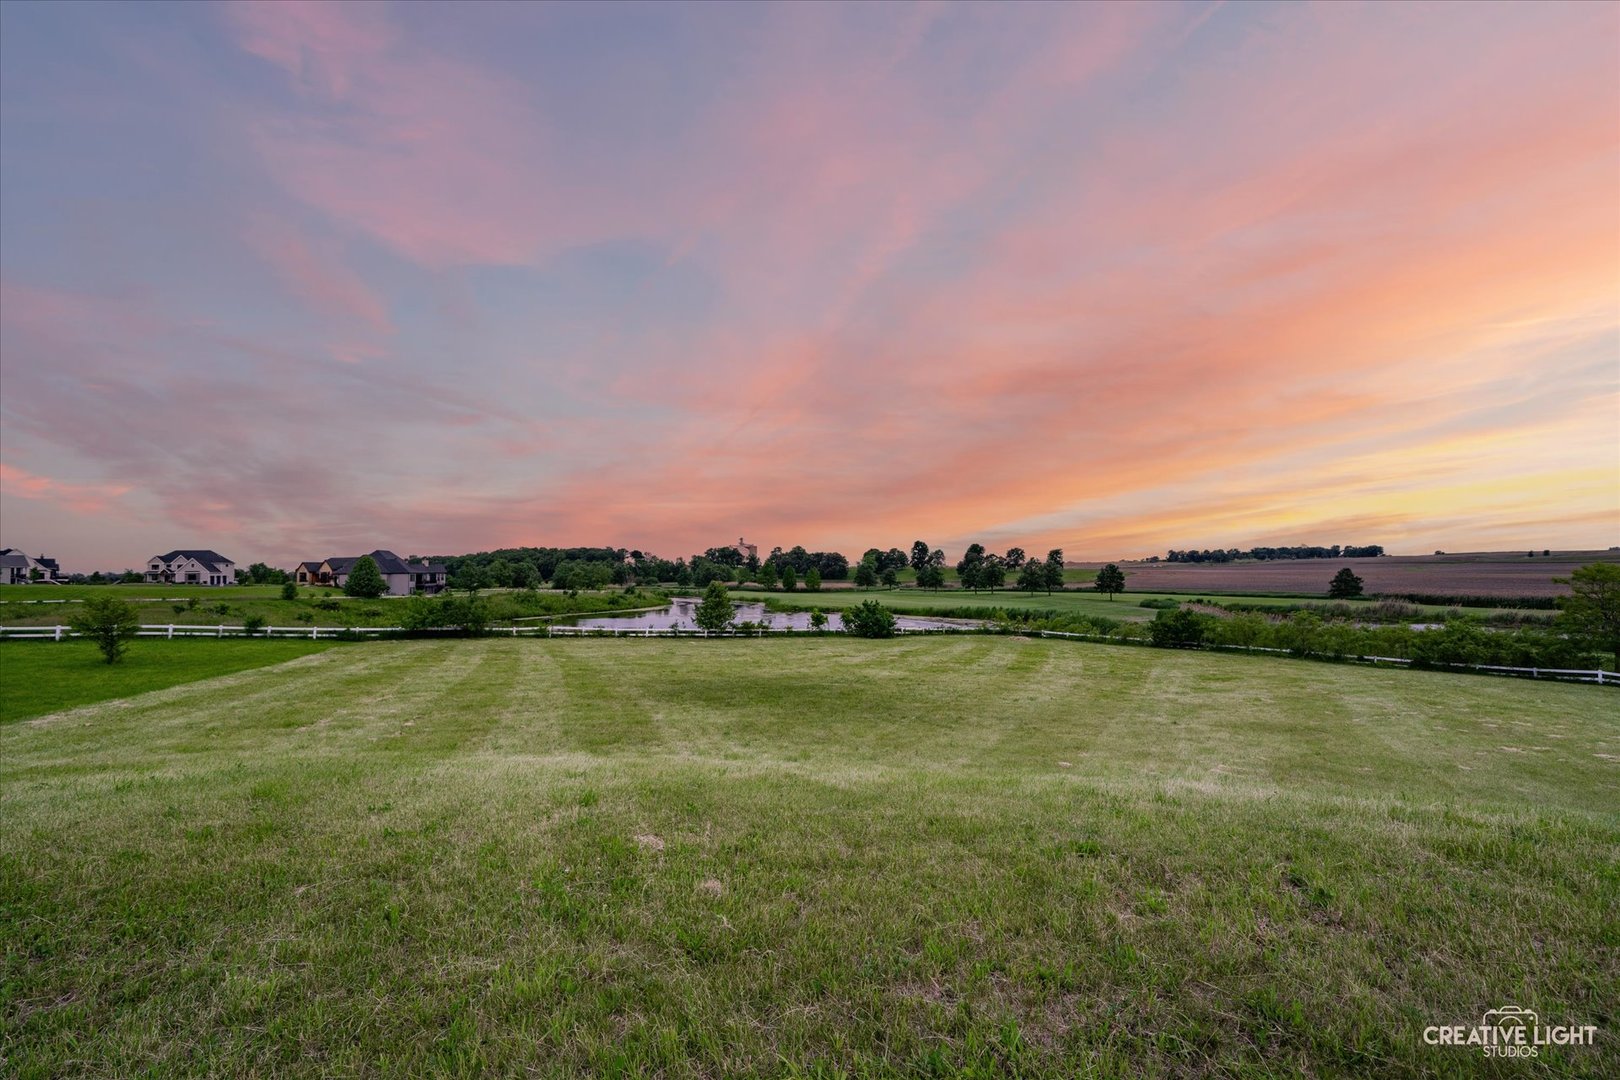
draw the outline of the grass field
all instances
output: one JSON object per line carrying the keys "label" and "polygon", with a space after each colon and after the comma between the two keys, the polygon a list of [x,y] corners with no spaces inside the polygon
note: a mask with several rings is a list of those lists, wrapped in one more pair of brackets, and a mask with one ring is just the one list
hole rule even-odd
{"label": "grass field", "polygon": [[[0,1049],[7,1075],[639,1075],[1224,1076],[1615,1075],[1620,1059],[1620,732],[1612,690],[988,636],[893,640],[371,642],[0,727]],[[1544,1048],[1533,1066],[1420,1042],[1425,1025],[1470,1023],[1504,1002],[1536,1009],[1545,1023],[1598,1024],[1594,1048]],[[83,657],[70,647],[0,644],[0,679],[73,680]],[[201,677],[206,649],[143,646]]]}
{"label": "grass field", "polygon": [[[108,595],[129,601],[146,602],[197,599],[200,605],[244,599],[263,599],[280,597],[282,585],[247,585],[220,587],[142,583],[107,585],[0,585],[0,602],[80,600],[91,596]],[[308,596],[343,596],[341,589],[300,587],[300,594]]]}
{"label": "grass field", "polygon": [[136,642],[119,665],[109,667],[91,642],[30,643],[30,647],[8,647],[0,652],[0,725],[80,705],[121,698],[208,678],[278,664],[332,647],[333,642],[227,639],[186,641]]}

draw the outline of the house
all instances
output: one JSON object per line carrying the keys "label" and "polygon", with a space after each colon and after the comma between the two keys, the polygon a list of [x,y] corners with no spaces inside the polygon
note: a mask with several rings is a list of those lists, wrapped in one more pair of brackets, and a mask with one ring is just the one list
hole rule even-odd
{"label": "house", "polygon": [[0,548],[0,584],[60,583],[62,579],[57,561],[42,555],[35,557],[28,556],[22,549]]}
{"label": "house", "polygon": [[743,538],[739,538],[734,548],[746,563],[749,559],[757,560],[757,545],[747,543]]}
{"label": "house", "polygon": [[200,549],[196,550],[176,550],[163,555],[154,556],[146,563],[145,580],[151,583],[184,584],[219,586],[235,584],[235,562],[211,550]]}
{"label": "house", "polygon": [[[379,549],[370,554],[384,580],[387,594],[402,596],[415,592],[436,593],[445,587],[448,571],[444,564],[405,560],[391,551]],[[330,558],[320,563],[301,562],[293,572],[294,580],[301,585],[321,585],[342,588],[347,582],[354,565],[363,556]]]}

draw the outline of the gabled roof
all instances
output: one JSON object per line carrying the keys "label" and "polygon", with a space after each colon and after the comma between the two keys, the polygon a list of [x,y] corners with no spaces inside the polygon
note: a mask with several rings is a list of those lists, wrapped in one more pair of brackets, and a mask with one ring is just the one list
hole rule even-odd
{"label": "gabled roof", "polygon": [[295,567],[295,572],[298,570],[303,570],[311,572],[318,572],[321,565],[319,562],[312,562],[307,561],[299,563]]}
{"label": "gabled roof", "polygon": [[15,552],[7,549],[4,553],[0,553],[0,567],[19,568],[27,568],[29,564],[29,558],[20,552]]}
{"label": "gabled roof", "polygon": [[[381,549],[369,553],[381,573],[385,575],[396,574],[409,574],[418,572],[393,552]],[[324,564],[329,566],[333,574],[349,574],[354,566],[363,556],[337,557],[327,559]]]}
{"label": "gabled roof", "polygon": [[189,559],[197,561],[210,571],[225,572],[227,566],[234,566],[233,561],[211,550],[205,549],[178,549],[165,555],[156,556],[156,560],[169,564],[181,559]]}

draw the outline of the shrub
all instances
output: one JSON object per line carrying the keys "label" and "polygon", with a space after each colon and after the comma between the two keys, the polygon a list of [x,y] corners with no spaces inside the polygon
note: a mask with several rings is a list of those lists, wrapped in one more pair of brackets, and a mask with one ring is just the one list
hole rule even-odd
{"label": "shrub", "polygon": [[171,605],[171,610],[176,614],[181,614],[188,610],[186,606],[183,604],[176,603],[176,604]]}
{"label": "shrub", "polygon": [[261,616],[255,615],[251,615],[244,618],[243,622],[243,626],[248,636],[253,636],[266,625],[266,620]]}
{"label": "shrub", "polygon": [[703,599],[694,613],[694,619],[698,627],[708,632],[721,632],[729,627],[733,618],[733,611],[725,585],[718,581],[711,581],[706,588]]}
{"label": "shrub", "polygon": [[1142,608],[1165,610],[1175,610],[1179,608],[1179,601],[1168,598],[1153,598],[1140,601],[1138,606]]}
{"label": "shrub", "polygon": [[280,594],[282,599],[290,601],[298,599],[298,589],[294,582],[289,581],[283,584]]}
{"label": "shrub", "polygon": [[844,613],[843,620],[846,631],[853,636],[868,638],[890,638],[895,636],[896,624],[894,614],[874,600],[867,600],[849,609]]}
{"label": "shrub", "polygon": [[128,642],[135,637],[139,629],[138,609],[133,605],[109,596],[98,596],[85,599],[78,613],[71,621],[72,630],[95,641],[107,664],[119,662],[127,650]]}
{"label": "shrub", "polygon": [[1195,647],[1202,644],[1210,618],[1190,610],[1162,611],[1148,627],[1151,644],[1161,647]]}
{"label": "shrub", "polygon": [[315,607],[320,610],[328,612],[335,612],[341,609],[341,602],[334,597],[327,596],[315,601]]}
{"label": "shrub", "polygon": [[[818,608],[811,610],[809,620],[811,629],[816,632],[820,632],[824,630],[828,621],[828,617]],[[811,574],[816,573],[812,568]],[[819,589],[819,580],[817,584]]]}

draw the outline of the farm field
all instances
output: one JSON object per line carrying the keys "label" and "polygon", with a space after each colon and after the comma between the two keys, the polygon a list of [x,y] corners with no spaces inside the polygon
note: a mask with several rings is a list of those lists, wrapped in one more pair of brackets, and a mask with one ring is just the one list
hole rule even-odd
{"label": "farm field", "polygon": [[[1281,597],[1229,594],[1120,593],[1113,599],[1091,590],[1033,594],[1012,590],[971,592],[952,589],[936,592],[907,589],[881,589],[786,593],[747,589],[730,589],[730,595],[736,600],[769,600],[778,607],[807,610],[818,607],[827,610],[841,610],[872,598],[894,611],[920,614],[975,610],[1037,611],[1110,618],[1122,621],[1151,621],[1158,612],[1141,606],[1142,601],[1167,600],[1186,602],[1201,599],[1216,602],[1230,601],[1258,607],[1286,608],[1305,602],[1326,603],[1322,598]],[[1449,608],[1433,605],[1414,605],[1427,615],[1438,616]],[[1479,607],[1458,609],[1474,615],[1485,616],[1502,609]],[[1345,603],[1372,607],[1377,601],[1359,600]]]}
{"label": "farm field", "polygon": [[[1538,1010],[1543,1022],[1599,1025],[1596,1047],[1542,1047],[1535,1076],[1610,1076],[1620,1067],[1620,734],[1612,690],[1254,658],[978,636],[887,640],[459,640],[351,644],[219,678],[206,667],[212,643],[136,642],[198,681],[0,726],[0,1040],[8,1075],[477,1075],[1524,1076],[1527,1064],[1421,1042],[1425,1025],[1470,1023],[1508,1001]],[[76,646],[0,644],[0,679],[75,681],[87,658]]]}
{"label": "farm field", "polygon": [[1225,563],[1122,563],[1128,589],[1135,591],[1161,591],[1184,593],[1234,593],[1257,592],[1284,593],[1323,597],[1334,572],[1347,565],[1364,580],[1366,593],[1409,593],[1461,596],[1542,597],[1565,595],[1569,589],[1552,581],[1583,565],[1599,561],[1620,562],[1620,551],[1556,552],[1550,557],[1527,558],[1522,552],[1437,556],[1390,556],[1362,559],[1287,560]]}

